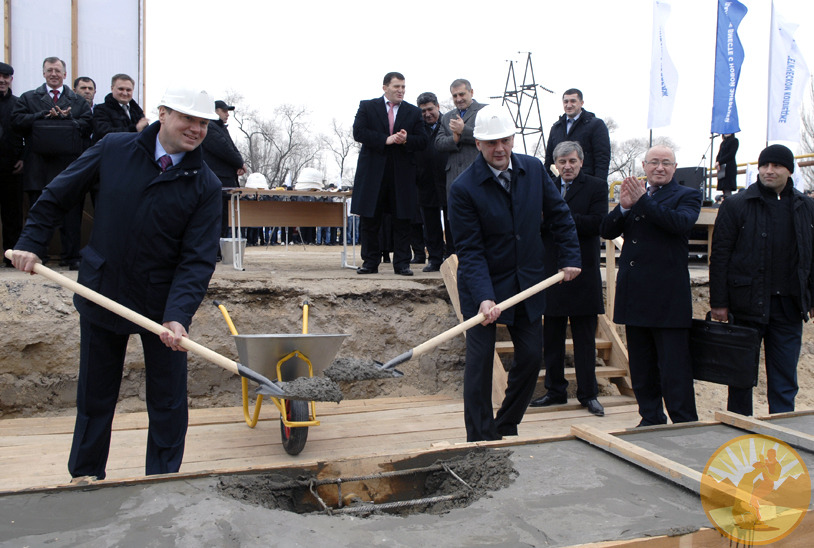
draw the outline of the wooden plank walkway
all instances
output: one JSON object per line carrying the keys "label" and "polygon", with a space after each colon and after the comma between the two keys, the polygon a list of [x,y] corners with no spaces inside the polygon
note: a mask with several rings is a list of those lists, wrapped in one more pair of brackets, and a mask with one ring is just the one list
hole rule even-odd
{"label": "wooden plank walkway", "polygon": [[[281,443],[278,412],[270,402],[263,406],[257,426],[250,430],[243,420],[242,408],[237,407],[191,410],[182,473],[276,467],[293,464],[308,465],[320,462],[360,457],[382,457],[466,443],[462,400],[443,396],[417,396],[408,398],[381,398],[317,404],[317,416],[322,425],[309,428],[307,445],[299,456],[286,454]],[[74,423],[74,416],[0,420],[0,492],[39,487],[62,485],[68,482],[67,462]],[[601,397],[606,411],[606,417],[593,417],[576,402],[542,409],[529,409],[519,429],[520,435],[510,440],[524,441],[568,436],[572,424],[587,424],[606,433],[634,427],[639,421],[635,400],[625,396]],[[146,413],[116,414],[110,456],[107,468],[107,480],[142,477],[148,424]]]}

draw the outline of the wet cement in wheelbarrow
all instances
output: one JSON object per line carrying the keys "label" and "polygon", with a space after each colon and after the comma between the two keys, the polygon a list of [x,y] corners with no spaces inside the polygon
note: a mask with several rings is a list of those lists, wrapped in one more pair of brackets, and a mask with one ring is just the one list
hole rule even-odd
{"label": "wet cement in wheelbarrow", "polygon": [[394,378],[392,371],[381,370],[376,361],[354,358],[337,358],[332,363],[323,373],[324,377],[301,377],[292,381],[279,383],[286,394],[286,399],[331,402],[339,403],[344,397],[337,382],[349,382],[365,380]]}
{"label": "wet cement in wheelbarrow", "polygon": [[342,393],[338,385],[330,379],[323,377],[301,377],[292,381],[279,383],[280,388],[285,392],[285,398],[293,400],[299,400],[329,402],[334,402],[339,403],[343,397]]}

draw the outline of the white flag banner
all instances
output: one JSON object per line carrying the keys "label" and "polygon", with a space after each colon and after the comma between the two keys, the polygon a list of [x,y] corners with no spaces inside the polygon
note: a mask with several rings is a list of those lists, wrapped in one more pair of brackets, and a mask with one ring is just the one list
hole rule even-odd
{"label": "white flag banner", "polygon": [[653,129],[670,125],[678,82],[678,75],[675,67],[667,51],[665,26],[670,14],[671,8],[669,3],[659,0],[655,0],[653,10],[653,28],[650,81],[650,96],[648,120],[648,128]]}
{"label": "white flag banner", "polygon": [[750,186],[756,182],[758,177],[758,166],[755,162],[755,164],[747,164],[746,171],[746,187]]}
{"label": "white flag banner", "polygon": [[803,98],[808,85],[810,76],[808,68],[796,42],[792,37],[799,25],[787,21],[778,14],[772,3],[772,21],[770,39],[767,141],[783,141],[800,142],[801,107]]}

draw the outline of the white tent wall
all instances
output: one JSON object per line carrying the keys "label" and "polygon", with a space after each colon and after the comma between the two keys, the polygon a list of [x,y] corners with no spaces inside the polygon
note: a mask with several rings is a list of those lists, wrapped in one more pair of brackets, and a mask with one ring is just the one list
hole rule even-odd
{"label": "white tent wall", "polygon": [[143,28],[144,0],[3,0],[7,24],[3,27],[4,60],[15,67],[13,89],[16,96],[43,84],[42,63],[46,57],[55,56],[65,60],[67,67],[66,85],[72,86],[74,79],[79,76],[89,76],[97,83],[96,103],[100,103],[110,91],[110,79],[116,73],[126,73],[135,80],[134,99],[143,106],[144,86],[143,73],[144,59]]}

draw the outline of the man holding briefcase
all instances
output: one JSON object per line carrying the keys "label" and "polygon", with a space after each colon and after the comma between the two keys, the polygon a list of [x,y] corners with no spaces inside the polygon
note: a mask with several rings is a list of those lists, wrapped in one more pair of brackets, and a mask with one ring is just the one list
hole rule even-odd
{"label": "man holding briefcase", "polygon": [[[792,412],[797,391],[797,366],[801,345],[803,321],[814,315],[812,300],[814,287],[814,201],[795,189],[791,176],[794,170],[794,158],[791,150],[781,145],[770,145],[759,156],[758,181],[745,190],[723,201],[716,218],[710,261],[710,302],[712,319],[725,322],[731,313],[736,324],[757,327],[764,346],[767,380],[767,393],[770,413]],[[727,407],[729,411],[745,415],[752,415],[752,389],[730,387]]]}

